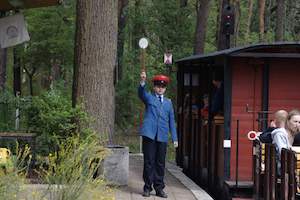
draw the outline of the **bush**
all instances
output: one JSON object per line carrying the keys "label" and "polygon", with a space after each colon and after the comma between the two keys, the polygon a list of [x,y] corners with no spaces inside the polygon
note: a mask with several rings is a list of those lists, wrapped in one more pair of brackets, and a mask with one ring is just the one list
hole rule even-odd
{"label": "bush", "polygon": [[11,155],[10,161],[10,165],[11,163],[13,169],[0,174],[0,200],[13,200],[18,199],[19,195],[24,191],[24,186],[26,182],[25,176],[26,177],[31,159],[27,159],[30,158],[30,150],[26,145],[23,149],[19,149],[17,144],[16,151],[12,157]]}
{"label": "bush", "polygon": [[2,100],[9,107],[20,108],[22,127],[26,132],[37,133],[36,146],[36,173],[30,171],[30,175],[40,175],[38,181],[45,184],[35,187],[28,183],[27,174],[31,160],[30,149],[25,145],[25,150],[19,151],[19,144],[14,144],[13,149],[17,151],[12,155],[11,160],[13,166],[13,170],[0,174],[0,200],[20,199],[19,197],[30,199],[59,199],[63,200],[88,199],[99,199],[99,195],[105,197],[104,199],[113,199],[113,193],[112,189],[106,186],[106,182],[100,177],[95,177],[98,168],[106,153],[99,137],[94,132],[87,128],[90,119],[86,113],[82,111],[81,107],[73,108],[69,99],[57,91],[53,90],[40,96],[20,98],[16,98],[8,95]]}
{"label": "bush", "polygon": [[17,98],[15,98],[15,96],[7,90],[3,90],[2,92],[1,90],[0,101],[0,131],[6,131],[13,130],[15,129],[14,125],[15,125],[16,114],[15,114],[17,106]]}
{"label": "bush", "polygon": [[[26,128],[28,132],[32,132],[37,134],[37,141],[36,139],[37,147],[36,149],[38,154],[44,155],[48,155],[58,150],[58,144],[62,141],[68,138],[78,134],[83,138],[87,136],[91,131],[85,127],[89,120],[87,114],[79,107],[72,108],[71,101],[57,91],[50,91],[38,97],[32,97],[24,98],[24,102],[22,110],[25,115],[23,115],[25,120]],[[82,126],[81,128],[79,125],[79,121]]]}
{"label": "bush", "polygon": [[103,159],[108,152],[99,142],[99,138],[95,134],[91,134],[88,138],[83,139],[77,135],[68,138],[68,140],[59,144],[59,151],[55,154],[49,154],[49,165],[46,169],[42,168],[41,170],[41,176],[45,183],[49,184],[48,192],[53,196],[54,195],[58,199],[64,200],[87,199],[96,199],[93,194],[99,190],[103,190],[105,183],[101,177],[95,179],[95,175]]}

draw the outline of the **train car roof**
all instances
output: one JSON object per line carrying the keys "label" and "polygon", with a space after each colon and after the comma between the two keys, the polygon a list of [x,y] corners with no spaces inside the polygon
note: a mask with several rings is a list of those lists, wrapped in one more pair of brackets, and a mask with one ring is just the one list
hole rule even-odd
{"label": "train car roof", "polygon": [[201,54],[189,56],[178,60],[175,62],[178,64],[186,62],[201,60],[212,60],[216,58],[217,57],[241,57],[264,58],[275,58],[273,57],[282,58],[300,58],[300,42],[279,42],[275,43],[266,43],[254,44],[242,47],[238,47],[227,49],[206,54]]}
{"label": "train car roof", "polygon": [[61,4],[62,0],[20,0],[16,1],[6,0],[1,0],[0,3],[0,11],[8,11],[18,9],[23,9],[34,8],[43,7],[52,6],[56,5]]}

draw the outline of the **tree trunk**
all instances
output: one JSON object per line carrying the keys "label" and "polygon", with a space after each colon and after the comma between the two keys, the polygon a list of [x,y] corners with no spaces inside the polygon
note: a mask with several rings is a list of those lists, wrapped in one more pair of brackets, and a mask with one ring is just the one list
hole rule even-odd
{"label": "tree trunk", "polygon": [[33,96],[33,78],[35,73],[37,69],[36,67],[33,67],[31,71],[29,71],[24,65],[24,69],[29,79],[29,90],[30,96]]}
{"label": "tree trunk", "polygon": [[[134,5],[133,23],[132,39],[131,43],[132,43],[133,50],[134,50],[136,54],[136,55],[133,57],[138,58],[138,53],[140,49],[138,45],[138,42],[141,37],[145,36],[145,32],[146,33],[143,21],[141,20],[140,19],[143,14],[140,12],[142,12],[141,6],[142,8],[141,2],[142,4],[141,0],[135,0]],[[136,63],[135,61],[134,63]]]}
{"label": "tree trunk", "polygon": [[51,70],[50,74],[51,74],[52,81],[56,81],[60,79],[61,77],[62,72],[60,60],[58,60],[54,59],[51,63]]}
{"label": "tree trunk", "polygon": [[252,18],[253,12],[253,0],[249,0],[248,3],[248,8],[249,6],[248,12],[248,16],[247,20],[246,29],[245,39],[248,44],[250,37],[249,39],[250,35],[250,30]]}
{"label": "tree trunk", "polygon": [[300,41],[300,2],[298,1],[297,0],[295,7],[295,21],[293,29],[293,32],[295,41]]}
{"label": "tree trunk", "polygon": [[205,42],[206,34],[207,21],[209,13],[210,1],[211,0],[198,0],[197,13],[196,29],[195,34],[195,41],[194,54],[200,54],[204,53]]}
{"label": "tree trunk", "polygon": [[13,87],[15,96],[20,95],[21,95],[21,60],[18,54],[17,55],[17,51],[16,46],[13,50],[13,63],[14,61],[13,70],[13,74],[14,78],[13,83]]}
{"label": "tree trunk", "polygon": [[264,19],[265,15],[265,2],[266,4],[265,0],[259,0],[259,41],[261,42],[265,41],[264,35],[265,29],[264,30],[265,26],[265,20],[264,22],[265,18]]}
{"label": "tree trunk", "polygon": [[186,7],[188,2],[188,0],[180,0],[180,7]]}
{"label": "tree trunk", "polygon": [[218,3],[218,8],[217,21],[216,19],[217,23],[216,36],[216,43],[218,44],[215,44],[219,47],[220,46],[219,42],[220,44],[220,39],[221,35],[220,37],[221,22],[222,14],[223,4],[223,0],[219,0]]}
{"label": "tree trunk", "polygon": [[7,49],[1,49],[0,47],[0,90],[1,90],[5,89],[6,77],[6,73],[7,57]]}
{"label": "tree trunk", "polygon": [[33,96],[33,75],[30,74],[28,77],[29,77],[29,88],[30,96]]}
{"label": "tree trunk", "polygon": [[83,103],[85,110],[93,117],[94,121],[91,127],[100,134],[103,135],[109,136],[110,142],[114,129],[115,103],[114,70],[115,71],[117,49],[118,21],[118,1],[116,0],[105,1],[93,0],[77,0],[77,15],[76,32],[75,55],[73,90],[73,105]]}
{"label": "tree trunk", "polygon": [[145,36],[145,30],[143,20],[141,20],[142,13],[141,8],[141,0],[133,0],[131,4],[130,2],[132,8],[130,8],[130,9],[132,13],[129,15],[128,16],[129,19],[127,20],[130,22],[129,37],[129,43],[128,50],[133,53],[132,60],[131,58],[131,63],[134,63],[127,69],[131,70],[134,70],[134,64],[140,63],[139,62],[139,55],[140,49],[138,45],[138,42],[140,38]]}
{"label": "tree trunk", "polygon": [[283,41],[284,39],[284,28],[285,12],[285,7],[284,0],[277,0],[277,13],[276,22],[276,26],[275,41]]}
{"label": "tree trunk", "polygon": [[271,25],[272,19],[274,18],[273,13],[273,3],[274,5],[273,1],[275,0],[267,0],[266,3],[265,8],[266,6],[265,13],[265,32],[272,32],[273,29]]}
{"label": "tree trunk", "polygon": [[286,26],[285,30],[292,34],[294,42],[299,40],[299,36],[298,39],[296,36],[300,33],[295,32],[295,27],[299,26],[299,16],[300,10],[299,12],[300,7],[300,3],[299,1],[289,0],[286,3]]}
{"label": "tree trunk", "polygon": [[117,68],[117,76],[118,74],[117,80],[121,80],[122,78],[123,69],[122,65],[124,46],[124,29],[126,24],[126,20],[127,18],[125,10],[128,5],[128,0],[118,0],[118,42],[117,55],[118,59]]}
{"label": "tree trunk", "polygon": [[224,8],[228,3],[229,5],[229,0],[219,0],[219,8],[218,23],[217,36],[218,34],[217,41],[217,48],[218,50],[222,50],[228,48],[230,48],[230,44],[227,44],[227,40],[230,40],[230,35],[228,35],[226,36],[223,32],[222,28],[223,22],[223,17],[222,19]]}
{"label": "tree trunk", "polygon": [[234,0],[235,14],[235,27],[233,39],[233,46],[237,46],[238,40],[239,40],[239,36],[240,20],[241,11],[240,4],[240,0]]}

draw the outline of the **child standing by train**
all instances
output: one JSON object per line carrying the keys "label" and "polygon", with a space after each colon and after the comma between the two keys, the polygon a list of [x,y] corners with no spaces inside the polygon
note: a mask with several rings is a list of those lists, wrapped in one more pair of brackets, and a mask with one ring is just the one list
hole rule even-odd
{"label": "child standing by train", "polygon": [[143,196],[149,197],[153,187],[156,192],[156,196],[167,198],[167,194],[163,190],[165,186],[164,181],[165,162],[168,139],[168,134],[170,131],[175,148],[177,148],[178,144],[176,128],[173,106],[171,100],[164,96],[169,79],[167,76],[161,75],[157,75],[152,79],[153,83],[153,93],[150,93],[145,90],[146,82],[146,72],[142,71],[140,75],[140,85],[138,89],[138,95],[145,105],[145,112],[142,126],[140,130],[140,134],[143,138],[143,146],[144,162],[143,177],[144,181]]}

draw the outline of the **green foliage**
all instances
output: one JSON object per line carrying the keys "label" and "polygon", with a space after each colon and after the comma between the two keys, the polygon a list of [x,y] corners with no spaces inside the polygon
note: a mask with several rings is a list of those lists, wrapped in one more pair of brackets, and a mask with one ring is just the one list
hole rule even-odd
{"label": "green foliage", "polygon": [[67,8],[61,6],[55,7],[44,8],[36,10],[29,10],[25,12],[25,16],[28,23],[28,27],[31,37],[31,41],[26,45],[24,59],[31,64],[43,66],[44,65],[50,67],[52,59],[59,59],[63,65],[67,65],[72,66],[73,59],[74,37],[74,8]]}
{"label": "green foliage", "polygon": [[0,173],[0,200],[12,200],[23,199],[42,200],[46,199],[51,200],[83,200],[87,199],[94,200],[99,199],[114,200],[114,191],[112,187],[107,187],[105,180],[100,176],[95,178],[94,176],[98,169],[102,160],[109,152],[99,143],[100,139],[96,135],[91,133],[88,137],[83,138],[78,135],[74,135],[68,138],[68,140],[64,142],[62,141],[58,144],[59,150],[56,154],[51,154],[47,156],[48,160],[44,168],[42,167],[38,170],[41,181],[45,184],[35,185],[30,184],[26,178],[31,160],[30,150],[27,146],[23,149],[17,148],[15,153],[11,158],[11,162],[13,166],[13,170]]}
{"label": "green foliage", "polygon": [[20,199],[20,195],[24,190],[24,186],[26,182],[25,178],[27,174],[28,170],[29,164],[32,160],[27,158],[30,157],[30,149],[27,147],[23,148],[25,149],[17,148],[16,147],[16,151],[14,155],[12,155],[9,161],[12,166],[13,170],[5,170],[5,172],[2,172],[3,168],[1,168],[0,177],[0,200],[13,200]]}
{"label": "green foliage", "polygon": [[[137,45],[139,40],[142,36],[146,36],[149,40],[149,46],[146,50],[145,62],[147,71],[148,80],[151,80],[152,76],[159,73],[169,74],[169,69],[163,63],[163,54],[168,50],[172,51],[174,60],[190,54],[193,50],[193,33],[195,21],[194,16],[196,12],[191,12],[194,8],[190,6],[186,8],[180,8],[177,0],[167,1],[142,1],[138,4],[133,1],[129,1],[128,9],[126,13],[128,18],[125,29],[123,60],[122,63],[123,79],[119,81],[116,90],[116,123],[118,128],[127,129],[131,127],[138,128],[140,121],[140,117],[143,113],[143,106],[141,102],[137,97],[137,89],[139,82],[139,76],[141,68],[141,62],[139,59],[141,52]],[[169,75],[173,78],[168,90],[168,96],[175,100],[176,90],[176,73]],[[152,90],[151,81],[148,84],[148,89]],[[173,69],[176,67],[173,64]]]}
{"label": "green foliage", "polygon": [[[33,73],[34,89],[34,94],[38,94],[44,89],[48,89],[51,82],[55,79],[54,81],[61,79],[65,82],[66,86],[71,87],[74,51],[75,15],[75,1],[71,0],[65,1],[64,6],[49,7],[37,9],[24,10],[24,14],[30,35],[30,41],[17,47],[17,57],[21,58],[21,65],[23,69],[26,69],[26,74],[23,70],[23,80],[27,87],[23,87],[23,94],[28,94],[29,74],[27,73]],[[53,77],[55,69],[55,67],[58,67],[60,77]]]}
{"label": "green foliage", "polygon": [[[90,133],[90,130],[85,128],[89,120],[87,114],[83,112],[80,107],[72,108],[71,102],[68,98],[57,91],[53,90],[42,95],[38,97],[30,97],[25,100],[25,104],[23,108],[23,112],[26,113],[25,118],[27,126],[27,131],[37,133],[37,144],[38,148],[37,149],[38,153],[42,153],[44,155],[48,155],[49,153],[57,150],[57,145],[61,139],[62,140],[79,133],[83,138]],[[79,127],[79,121],[82,126],[83,127]]]}
{"label": "green foliage", "polygon": [[59,151],[55,154],[49,154],[49,162],[46,168],[41,168],[41,177],[49,186],[48,192],[57,199],[64,200],[87,199],[96,199],[96,195],[91,195],[87,191],[92,189],[93,193],[97,193],[97,190],[103,188],[105,182],[99,176],[96,180],[94,177],[98,170],[103,159],[108,152],[99,142],[99,139],[96,135],[92,134],[84,139],[83,139],[77,135],[67,138],[69,140],[59,143]]}
{"label": "green foliage", "polygon": [[[138,92],[133,84],[134,82],[132,79],[131,81],[129,77],[127,78],[122,80],[118,83],[117,88],[116,96],[116,100],[118,103],[116,105],[116,122],[119,128],[126,128],[131,126],[136,122],[138,115],[133,115],[133,110],[135,114],[136,113],[139,112],[136,107],[137,106],[139,102],[138,103],[137,95],[133,95]],[[124,85],[128,85],[125,88]]]}
{"label": "green foliage", "polygon": [[0,131],[7,131],[12,130],[14,129],[15,117],[15,111],[18,104],[18,102],[17,100],[12,93],[7,90],[3,90],[0,94]]}
{"label": "green foliage", "polygon": [[[116,121],[117,129],[124,131],[131,129],[138,129],[143,109],[143,105],[137,97],[137,89],[141,64],[140,56],[141,52],[138,46],[138,40],[142,37],[148,37],[150,46],[146,49],[145,63],[149,80],[155,74],[162,73],[170,75],[172,80],[171,84],[167,90],[167,94],[173,101],[176,107],[176,73],[171,73],[163,63],[163,55],[168,49],[173,55],[174,60],[193,54],[198,0],[189,0],[187,6],[181,8],[178,0],[161,1],[157,0],[137,0],[128,2],[128,6],[123,14],[127,16],[125,29],[121,31],[124,39],[124,46],[121,63],[122,69],[122,79],[116,84]],[[72,71],[74,58],[74,39],[76,15],[76,0],[65,0],[62,6],[23,10],[31,38],[26,44],[17,46],[17,53],[21,60],[22,67],[32,71],[36,69],[33,79],[34,94],[40,95],[42,91],[54,88],[64,92],[60,96],[71,96]],[[41,152],[48,153],[48,145],[53,152],[57,139],[71,135],[74,129],[78,129],[72,120],[78,118],[79,111],[73,110],[66,98],[60,99],[61,105],[54,104],[43,94],[40,98],[24,98],[19,101],[22,109],[22,119],[27,123],[22,125],[26,130],[37,132]],[[249,35],[246,35],[247,23],[249,15],[248,1],[240,1],[240,7],[239,32],[236,39],[237,46],[245,45],[259,42],[258,0],[254,2]],[[211,52],[216,50],[216,42],[219,11],[219,0],[211,0],[210,5],[205,43],[205,52]],[[291,1],[286,3],[287,9],[287,23],[285,39],[290,41],[296,40],[299,35],[296,29],[299,19],[297,11],[298,3]],[[13,102],[1,104],[2,99],[6,94],[0,94],[0,130],[14,130],[14,125],[16,104]],[[275,37],[276,11],[269,11],[277,4],[273,2],[270,6],[271,1],[267,1],[266,10],[265,38],[266,42],[273,42]],[[28,75],[22,72],[22,95],[28,94]],[[55,64],[59,66],[60,78],[51,81]],[[10,54],[9,65],[12,65],[12,54]],[[147,88],[151,90],[150,81]],[[176,70],[175,63],[172,68]]]}

